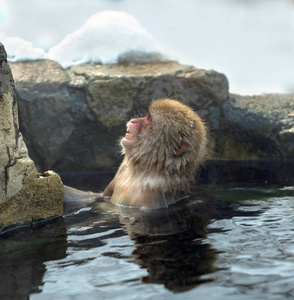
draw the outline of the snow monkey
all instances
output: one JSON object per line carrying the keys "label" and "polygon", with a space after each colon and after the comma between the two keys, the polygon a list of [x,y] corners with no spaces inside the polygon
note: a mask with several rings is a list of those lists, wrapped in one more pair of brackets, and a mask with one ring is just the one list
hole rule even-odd
{"label": "snow monkey", "polygon": [[196,171],[201,164],[205,160],[207,153],[207,135],[206,128],[200,117],[189,107],[175,100],[167,99],[154,100],[150,105],[149,110],[146,116],[142,118],[132,119],[127,123],[127,132],[121,141],[122,151],[124,158],[114,178],[106,188],[101,197],[111,197],[111,201],[120,205],[137,207],[142,208],[157,208],[166,207],[181,199],[189,190],[190,183],[194,181]]}

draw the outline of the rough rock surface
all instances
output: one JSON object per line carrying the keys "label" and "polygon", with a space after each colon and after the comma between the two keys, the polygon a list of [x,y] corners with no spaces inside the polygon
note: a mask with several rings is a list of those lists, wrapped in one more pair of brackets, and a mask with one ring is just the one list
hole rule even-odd
{"label": "rough rock surface", "polygon": [[125,134],[125,125],[129,118],[144,114],[151,100],[163,97],[175,98],[189,105],[201,115],[209,127],[212,144],[212,157],[230,159],[257,159],[261,158],[294,159],[293,142],[294,138],[293,117],[294,106],[293,95],[269,95],[246,97],[229,94],[228,81],[224,75],[213,71],[200,70],[193,67],[181,65],[175,62],[158,63],[101,65],[94,64],[80,65],[64,70],[55,62],[47,60],[20,62],[11,64],[16,83],[16,89],[19,97],[20,125],[31,156],[40,170],[53,169],[58,172],[75,171],[87,171],[107,169],[117,166],[120,160],[117,140]]}
{"label": "rough rock surface", "polygon": [[218,156],[224,158],[236,158],[240,159],[257,158],[269,158],[294,159],[294,94],[267,94],[258,96],[245,96],[233,95],[222,104],[222,115],[220,127],[220,132],[221,136],[218,151]]}
{"label": "rough rock surface", "polygon": [[59,176],[50,170],[41,175],[38,173],[33,162],[28,155],[28,151],[21,134],[19,130],[18,113],[14,83],[9,65],[7,63],[7,58],[5,50],[0,42],[0,113],[1,117],[0,122],[0,231],[4,228],[16,224],[27,223],[61,214],[63,209],[63,186]]}
{"label": "rough rock surface", "polygon": [[27,62],[20,62],[11,64],[17,91],[19,97],[20,121],[22,131],[31,156],[37,164],[40,170],[53,169],[58,172],[92,170],[115,167],[120,159],[118,152],[117,139],[125,134],[126,124],[130,117],[144,114],[147,110],[151,100],[163,97],[170,97],[178,99],[189,105],[199,112],[209,122],[212,133],[217,129],[222,101],[229,98],[227,80],[225,76],[214,71],[205,71],[182,65],[175,62],[147,64],[87,65],[74,66],[64,71],[57,63],[47,60]]}

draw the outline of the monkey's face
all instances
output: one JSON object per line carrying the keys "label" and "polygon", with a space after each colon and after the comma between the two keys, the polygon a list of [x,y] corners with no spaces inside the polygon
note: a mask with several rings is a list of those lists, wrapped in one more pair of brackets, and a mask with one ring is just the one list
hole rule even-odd
{"label": "monkey's face", "polygon": [[121,141],[122,146],[126,149],[131,149],[135,147],[138,141],[138,138],[141,133],[149,130],[149,129],[152,125],[152,120],[150,115],[149,113],[144,117],[143,118],[131,119],[127,124],[127,132],[125,136]]}
{"label": "monkey's face", "polygon": [[152,101],[149,107],[149,112],[146,117],[130,120],[127,124],[127,133],[121,141],[122,151],[128,164],[135,166],[137,171],[140,169],[143,172],[166,174],[180,174],[181,178],[185,173],[187,177],[192,178],[196,169],[206,157],[206,148],[207,140],[205,127],[199,116],[189,107],[175,100],[166,99]]}

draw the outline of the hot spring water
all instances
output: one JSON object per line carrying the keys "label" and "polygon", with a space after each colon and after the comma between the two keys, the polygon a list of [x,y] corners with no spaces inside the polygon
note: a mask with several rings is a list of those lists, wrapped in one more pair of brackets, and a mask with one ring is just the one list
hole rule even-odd
{"label": "hot spring water", "polygon": [[0,245],[0,262],[1,266],[0,299],[174,299],[285,299],[294,297],[294,231],[293,224],[294,188],[290,186],[265,186],[261,187],[223,186],[204,185],[193,188],[191,197],[167,209],[144,211],[122,208],[108,202],[97,202],[90,204],[76,204],[67,205],[64,217],[9,232],[1,236]]}

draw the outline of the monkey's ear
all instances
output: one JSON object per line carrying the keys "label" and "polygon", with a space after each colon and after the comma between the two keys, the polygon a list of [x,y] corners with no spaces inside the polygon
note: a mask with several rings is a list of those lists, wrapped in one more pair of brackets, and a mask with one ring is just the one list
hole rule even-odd
{"label": "monkey's ear", "polygon": [[186,152],[188,145],[187,143],[182,141],[181,146],[177,149],[175,150],[175,154],[176,156],[180,156],[184,154]]}

